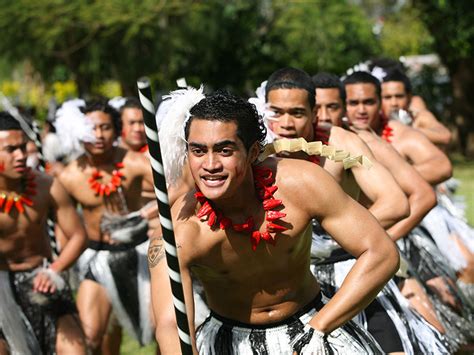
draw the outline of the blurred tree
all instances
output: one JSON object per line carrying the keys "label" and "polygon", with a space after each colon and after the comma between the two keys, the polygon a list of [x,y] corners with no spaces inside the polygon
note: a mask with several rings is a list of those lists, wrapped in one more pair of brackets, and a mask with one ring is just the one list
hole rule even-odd
{"label": "blurred tree", "polygon": [[434,39],[434,48],[450,72],[453,94],[453,110],[456,116],[456,122],[459,129],[462,152],[467,154],[467,139],[469,134],[474,128],[474,102],[471,97],[474,90],[474,38],[474,7],[472,1],[468,0],[413,0],[413,6],[417,8],[423,21]]}
{"label": "blurred tree", "polygon": [[427,54],[432,53],[433,49],[433,38],[420,18],[419,12],[411,6],[405,6],[399,11],[388,15],[383,22],[383,26],[379,37],[384,55],[396,59],[401,56]]}
{"label": "blurred tree", "polygon": [[280,66],[295,66],[304,69],[312,75],[321,70],[342,74],[350,67],[359,62],[379,53],[379,47],[372,29],[372,23],[363,12],[361,8],[342,0],[328,1],[320,0],[308,2],[304,1],[289,2],[281,0],[274,0],[274,6],[275,18],[274,25],[268,33],[268,43],[276,63]]}
{"label": "blurred tree", "polygon": [[84,96],[107,79],[119,80],[124,95],[135,93],[135,80],[142,75],[150,75],[160,89],[175,88],[175,78],[184,77],[193,85],[203,82],[215,88],[225,86],[240,93],[249,92],[262,80],[279,67],[291,65],[305,69],[312,74],[321,69],[341,73],[353,64],[377,53],[379,49],[370,22],[360,8],[343,0],[328,1],[238,0],[218,1],[170,0],[166,1],[144,0],[137,2],[126,0],[103,0],[99,1],[79,0],[20,0],[14,1],[0,0],[2,15],[0,19],[0,52],[12,63],[29,60],[46,81],[64,81],[71,77],[76,82],[80,94]]}

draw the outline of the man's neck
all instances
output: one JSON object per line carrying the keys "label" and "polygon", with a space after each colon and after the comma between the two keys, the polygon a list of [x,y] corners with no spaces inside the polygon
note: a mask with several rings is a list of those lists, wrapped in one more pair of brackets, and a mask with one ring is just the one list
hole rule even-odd
{"label": "man's neck", "polygon": [[20,192],[20,191],[22,187],[22,179],[20,178],[16,179],[12,179],[2,176],[0,176],[0,191],[13,191]]}
{"label": "man's neck", "polygon": [[86,156],[88,163],[92,166],[98,167],[99,166],[109,165],[115,163],[114,159],[116,150],[115,146],[110,149],[102,154],[90,154],[86,152]]}
{"label": "man's neck", "polygon": [[126,150],[130,150],[136,152],[142,152],[142,150],[146,145],[146,143],[141,146],[134,146],[130,145],[123,140],[120,143],[120,147],[126,149]]}
{"label": "man's neck", "polygon": [[253,173],[250,167],[247,175],[243,182],[234,196],[216,201],[212,201],[216,208],[220,211],[226,216],[240,215],[244,211],[248,211],[250,206],[252,206],[258,199],[256,194],[254,178]]}

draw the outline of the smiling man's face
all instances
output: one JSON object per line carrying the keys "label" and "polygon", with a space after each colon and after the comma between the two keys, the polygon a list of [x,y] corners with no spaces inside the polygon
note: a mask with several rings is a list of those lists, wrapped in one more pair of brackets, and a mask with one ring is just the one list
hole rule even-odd
{"label": "smiling man's face", "polygon": [[206,198],[215,201],[231,198],[239,191],[239,187],[242,183],[251,166],[249,155],[243,143],[237,134],[237,125],[234,121],[226,122],[193,118],[189,128],[188,143],[188,161],[191,173],[197,186]]}

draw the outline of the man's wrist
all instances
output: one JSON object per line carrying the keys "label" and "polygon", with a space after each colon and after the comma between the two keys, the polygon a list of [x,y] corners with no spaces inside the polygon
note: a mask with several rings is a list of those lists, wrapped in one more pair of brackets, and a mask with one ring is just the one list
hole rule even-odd
{"label": "man's wrist", "polygon": [[311,329],[313,330],[313,334],[321,338],[325,338],[326,336],[326,334],[322,331],[316,328],[309,323],[307,323],[305,327],[305,332]]}

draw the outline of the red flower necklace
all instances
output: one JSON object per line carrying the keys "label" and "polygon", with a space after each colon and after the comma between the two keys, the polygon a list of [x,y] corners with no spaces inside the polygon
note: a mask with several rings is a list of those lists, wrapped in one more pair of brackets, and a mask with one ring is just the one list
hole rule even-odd
{"label": "red flower necklace", "polygon": [[21,215],[25,212],[25,205],[32,207],[34,203],[31,198],[32,196],[36,195],[36,189],[35,176],[28,167],[24,180],[24,189],[23,193],[19,194],[13,192],[9,193],[1,192],[0,195],[0,209],[3,209],[3,213],[9,214],[14,206]]}
{"label": "red flower necklace", "polygon": [[234,224],[230,218],[224,216],[221,211],[216,211],[209,200],[203,195],[201,191],[197,191],[194,195],[201,204],[196,216],[202,220],[206,220],[211,229],[216,228],[223,230],[230,228],[235,231],[250,234],[251,249],[255,251],[261,239],[272,245],[276,245],[276,233],[285,231],[289,228],[274,223],[286,216],[286,213],[274,210],[279,207],[283,206],[282,201],[274,198],[273,194],[277,191],[278,187],[274,184],[274,179],[272,170],[268,168],[254,166],[253,170],[257,195],[262,201],[263,208],[266,213],[266,232],[261,232],[255,228],[254,218],[251,216],[246,219],[244,223],[240,224]]}
{"label": "red flower necklace", "polygon": [[390,127],[386,118],[383,118],[382,125],[382,129],[381,138],[390,143],[391,143],[392,139],[390,138],[393,137],[393,128]]}
{"label": "red flower necklace", "polygon": [[96,169],[94,171],[88,181],[90,187],[95,193],[101,197],[106,196],[110,196],[110,194],[116,192],[121,185],[122,180],[124,176],[120,169],[124,168],[123,161],[115,164],[116,169],[113,170],[111,180],[107,183],[98,182],[103,178],[103,173]]}

